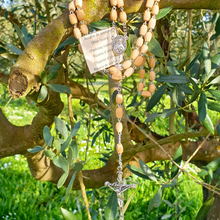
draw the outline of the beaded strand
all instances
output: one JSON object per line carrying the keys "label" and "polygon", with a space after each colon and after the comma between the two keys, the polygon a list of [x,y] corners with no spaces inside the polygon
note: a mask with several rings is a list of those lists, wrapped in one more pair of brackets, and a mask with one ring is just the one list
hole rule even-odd
{"label": "beaded strand", "polygon": [[[73,33],[74,37],[78,40],[83,35],[87,35],[89,32],[87,25],[86,25],[84,20],[85,18],[85,14],[82,9],[82,0],[72,0],[69,4],[68,8],[69,10],[69,18],[70,22],[73,26]],[[80,44],[78,44],[79,51],[82,53],[82,50]]]}

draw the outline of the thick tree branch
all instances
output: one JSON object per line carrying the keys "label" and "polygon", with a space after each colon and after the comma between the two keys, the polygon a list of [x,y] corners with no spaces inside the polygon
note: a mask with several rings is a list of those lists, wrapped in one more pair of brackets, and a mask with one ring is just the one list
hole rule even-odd
{"label": "thick tree branch", "polygon": [[17,24],[20,28],[21,26],[21,25],[18,19],[17,15],[12,12],[5,10],[7,9],[1,8],[0,12],[0,16],[3,17],[4,17],[10,22],[11,22],[12,25]]}

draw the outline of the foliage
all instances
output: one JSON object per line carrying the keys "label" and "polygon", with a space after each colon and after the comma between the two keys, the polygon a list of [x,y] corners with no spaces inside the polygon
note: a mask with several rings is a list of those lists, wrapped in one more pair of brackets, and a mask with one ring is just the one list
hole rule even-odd
{"label": "foliage", "polygon": [[[171,6],[160,11],[157,19],[163,18],[155,36],[149,44],[149,51],[156,56],[158,63],[156,84],[157,90],[150,100],[139,97],[136,85],[138,80],[136,75],[124,80],[123,89],[126,102],[125,108],[128,115],[134,115],[146,124],[149,130],[164,136],[175,126],[177,133],[195,130],[194,125],[186,128],[188,123],[185,114],[197,112],[199,121],[210,133],[214,134],[214,124],[220,112],[219,104],[220,98],[219,86],[220,80],[219,74],[220,57],[218,40],[220,33],[220,17],[218,12],[202,11],[193,11],[191,51],[186,43],[186,33],[192,28],[187,25],[188,19],[185,11],[177,11],[170,13]],[[100,167],[106,163],[114,150],[111,144],[113,137],[113,130],[110,122],[110,111],[106,110],[99,115],[96,111],[82,101],[72,103],[75,115],[80,122],[72,129],[67,124],[66,107],[60,117],[54,117],[55,124],[50,128],[46,125],[43,130],[45,146],[36,146],[28,151],[32,153],[41,152],[52,160],[54,164],[62,169],[64,173],[59,179],[56,189],[52,184],[26,181],[32,179],[19,156],[18,164],[23,166],[17,166],[17,155],[13,161],[12,170],[8,168],[7,158],[1,160],[3,171],[0,178],[1,204],[0,215],[10,218],[15,217],[22,219],[33,219],[45,216],[45,219],[62,219],[61,211],[65,219],[75,218],[80,219],[87,218],[80,192],[70,192],[75,180],[76,173],[86,168],[92,169]],[[198,188],[189,192],[187,180],[191,183],[187,175],[183,174],[177,178],[179,168],[167,161],[147,164],[140,160],[140,167],[127,165],[128,169],[141,178],[132,177],[128,180],[137,181],[140,185],[132,199],[125,215],[125,219],[191,219],[197,215],[197,220],[206,215],[213,202],[212,196],[204,204],[196,215],[201,205],[201,191],[198,195]],[[29,42],[48,23],[65,9],[63,1],[44,1],[49,3],[49,15],[43,1],[30,1],[24,5],[16,1],[8,10],[19,16],[18,23],[12,25],[6,11],[5,16],[0,18],[0,28],[5,30],[0,36],[0,71],[8,75],[10,68]],[[61,63],[56,63],[55,57],[68,46],[70,50],[68,61],[69,76],[72,80],[79,81],[103,101],[103,105],[110,106],[111,99],[106,95],[107,88],[99,85],[105,81],[98,73],[88,77],[84,67],[85,62],[83,56],[77,50],[77,40],[72,37],[59,44],[41,74],[41,85],[37,100],[37,104],[44,103],[51,91],[70,94],[70,89],[65,85],[53,84],[53,80],[57,79],[59,71],[65,69]],[[87,191],[89,198],[93,219],[114,219],[118,217],[116,194],[104,187],[96,190]],[[15,118],[24,117],[27,111],[30,116],[26,122],[17,122],[17,125],[23,125],[31,122],[38,109],[31,100],[31,106],[27,106],[25,98],[11,102],[8,107],[2,108],[5,114],[13,123]],[[138,31],[142,21],[139,13],[128,17],[129,45],[125,55],[129,58],[131,50],[134,46],[134,38],[138,36]],[[203,167],[199,175],[205,182],[210,183],[219,177],[219,158]],[[107,19],[89,24],[91,31],[105,28],[111,26]],[[179,167],[181,164],[182,150],[180,146],[174,156],[173,160]],[[3,90],[1,106],[5,106],[9,97],[5,86],[0,85]],[[66,191],[62,187],[72,169],[76,170],[72,176]],[[20,181],[18,185],[13,172],[14,166]],[[168,124],[174,114],[176,118],[176,124]],[[191,193],[196,194],[200,199],[199,205]],[[79,161],[79,158],[85,158],[89,155],[87,160]],[[23,194],[17,194],[18,190],[24,190]],[[12,181],[8,183],[7,179],[10,175]],[[18,108],[27,110],[20,113]],[[127,191],[126,200],[131,196]],[[149,67],[145,64],[145,70],[149,71]],[[73,209],[77,210],[75,214],[71,214]],[[142,206],[135,205],[141,201]],[[168,50],[164,45],[169,43]],[[34,113],[29,110],[35,109]],[[161,42],[161,38],[166,41]],[[56,206],[52,200],[56,201]],[[218,125],[217,132],[220,130]]]}

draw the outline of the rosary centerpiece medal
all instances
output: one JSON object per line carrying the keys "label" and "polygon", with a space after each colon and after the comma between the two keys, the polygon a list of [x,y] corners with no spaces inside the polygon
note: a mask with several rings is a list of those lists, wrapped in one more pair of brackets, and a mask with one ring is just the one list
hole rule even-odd
{"label": "rosary centerpiece medal", "polygon": [[120,55],[124,54],[125,51],[127,47],[127,42],[125,37],[121,35],[117,35],[116,38],[115,36],[112,42],[112,48],[113,52],[116,56],[120,56]]}

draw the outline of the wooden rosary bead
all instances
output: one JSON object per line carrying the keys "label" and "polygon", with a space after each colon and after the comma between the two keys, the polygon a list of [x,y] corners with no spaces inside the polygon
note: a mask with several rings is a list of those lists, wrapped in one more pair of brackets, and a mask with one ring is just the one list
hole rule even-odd
{"label": "wooden rosary bead", "polygon": [[145,64],[145,57],[142,62],[141,66],[144,66]]}
{"label": "wooden rosary bead", "polygon": [[147,8],[152,8],[153,4],[154,4],[154,0],[147,0],[146,5]]}
{"label": "wooden rosary bead", "polygon": [[116,146],[116,150],[117,154],[122,154],[123,152],[123,145],[118,143]]}
{"label": "wooden rosary bead", "polygon": [[116,22],[117,20],[117,11],[113,9],[112,9],[110,13],[110,18],[111,20]]}
{"label": "wooden rosary bead", "polygon": [[151,14],[149,10],[145,10],[143,17],[144,22],[145,21],[149,21],[151,17]]}
{"label": "wooden rosary bead", "polygon": [[81,21],[85,19],[85,13],[81,10],[76,10],[76,14],[79,21]]}
{"label": "wooden rosary bead", "polygon": [[119,8],[124,7],[124,0],[117,0],[117,7]]}
{"label": "wooden rosary bead", "polygon": [[154,29],[156,25],[156,19],[155,18],[151,18],[148,24],[148,28],[150,29]]}
{"label": "wooden rosary bead", "polygon": [[153,58],[149,60],[149,64],[150,68],[154,68],[155,66],[155,59]]}
{"label": "wooden rosary bead", "polygon": [[146,54],[148,50],[148,46],[144,44],[140,49],[140,53],[142,54]]}
{"label": "wooden rosary bead", "polygon": [[140,82],[139,81],[137,88],[138,91],[142,91],[144,87],[144,83]]}
{"label": "wooden rosary bead", "polygon": [[150,71],[149,74],[149,80],[151,81],[155,80],[156,76],[155,72],[154,71]]}
{"label": "wooden rosary bead", "polygon": [[134,69],[131,67],[129,68],[124,72],[124,76],[126,77],[130,77],[134,72]]}
{"label": "wooden rosary bead", "polygon": [[120,119],[122,118],[123,114],[123,110],[120,106],[119,108],[116,108],[116,117]]}
{"label": "wooden rosary bead", "polygon": [[139,78],[142,78],[142,80],[145,76],[145,70],[144,69],[140,69],[139,72]]}
{"label": "wooden rosary bead", "polygon": [[82,0],[75,0],[75,6],[77,7],[81,7],[82,9]]}
{"label": "wooden rosary bead", "polygon": [[83,35],[84,34],[85,35],[89,33],[89,32],[88,28],[86,24],[84,24],[80,26],[80,29]]}
{"label": "wooden rosary bead", "polygon": [[83,53],[82,49],[81,44],[78,44],[78,49],[80,53]]}
{"label": "wooden rosary bead", "polygon": [[75,9],[75,3],[72,1],[71,1],[68,6],[69,11],[71,11],[71,9],[74,13]]}
{"label": "wooden rosary bead", "polygon": [[139,31],[139,33],[142,37],[143,36],[147,33],[147,25],[142,25]]}
{"label": "wooden rosary bead", "polygon": [[122,79],[122,74],[120,70],[119,69],[118,73],[112,75],[112,79],[117,81],[121,81]]}
{"label": "wooden rosary bead", "polygon": [[73,31],[74,36],[77,40],[78,39],[81,37],[81,32],[79,28],[74,28]]}
{"label": "wooden rosary bead", "polygon": [[124,70],[128,69],[131,65],[132,64],[130,60],[125,61],[122,65],[122,66]]}
{"label": "wooden rosary bead", "polygon": [[118,104],[122,104],[123,102],[123,98],[122,94],[117,94],[116,97],[116,103]]}
{"label": "wooden rosary bead", "polygon": [[152,38],[152,32],[147,32],[145,36],[145,42],[150,42]]}
{"label": "wooden rosary bead", "polygon": [[142,96],[147,98],[151,96],[151,93],[148,91],[142,91],[141,96],[142,94]]}
{"label": "wooden rosary bead", "polygon": [[79,23],[78,22],[78,20],[75,14],[76,13],[70,13],[69,16],[69,20],[72,25]]}
{"label": "wooden rosary bead", "polygon": [[144,58],[143,56],[139,56],[135,59],[134,64],[134,65],[138,67],[141,66],[142,63]]}
{"label": "wooden rosary bead", "polygon": [[139,37],[136,41],[136,45],[137,47],[141,47],[143,45],[144,39],[141,37]]}
{"label": "wooden rosary bead", "polygon": [[119,14],[119,18],[122,23],[126,23],[127,21],[127,15],[125,11],[121,11]]}
{"label": "wooden rosary bead", "polygon": [[136,50],[133,50],[131,54],[130,59],[135,60],[139,54],[139,51],[135,49]]}
{"label": "wooden rosary bead", "polygon": [[110,5],[112,6],[116,6],[117,4],[117,0],[110,0]]}
{"label": "wooden rosary bead", "polygon": [[119,133],[121,133],[123,129],[123,126],[121,122],[117,122],[116,125],[116,131]]}
{"label": "wooden rosary bead", "polygon": [[111,68],[110,66],[109,73],[113,75],[115,74],[118,74],[120,70],[119,69],[118,67],[112,66]]}
{"label": "wooden rosary bead", "polygon": [[157,15],[159,12],[159,6],[157,5],[153,5],[152,12],[153,15]]}
{"label": "wooden rosary bead", "polygon": [[155,85],[154,84],[150,84],[149,87],[149,92],[152,93],[155,91]]}

